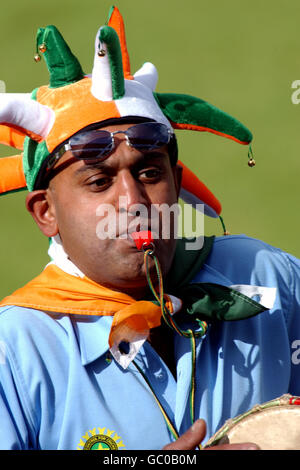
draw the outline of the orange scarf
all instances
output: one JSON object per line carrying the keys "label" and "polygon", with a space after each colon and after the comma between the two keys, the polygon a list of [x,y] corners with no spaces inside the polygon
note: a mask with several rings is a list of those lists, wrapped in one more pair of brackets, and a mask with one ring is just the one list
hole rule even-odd
{"label": "orange scarf", "polygon": [[[157,305],[150,301],[137,301],[128,295],[120,292],[113,291],[100,285],[86,277],[82,278],[76,277],[64,272],[54,264],[49,264],[43,272],[23,287],[1,301],[0,307],[14,305],[49,312],[83,315],[114,316],[109,338],[109,346],[124,340],[130,342],[145,334],[152,328],[159,326],[161,322],[161,308]],[[172,303],[169,298],[166,298],[166,304],[170,312],[173,312]]]}

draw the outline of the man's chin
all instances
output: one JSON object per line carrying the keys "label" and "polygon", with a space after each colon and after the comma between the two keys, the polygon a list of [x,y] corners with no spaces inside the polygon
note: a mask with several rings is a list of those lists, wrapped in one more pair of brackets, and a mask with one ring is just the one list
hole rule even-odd
{"label": "man's chin", "polygon": [[[135,297],[135,290],[149,291],[145,262],[145,254],[143,249],[138,250],[132,237],[119,237],[114,239],[107,249],[106,254],[107,266],[111,265],[109,279],[105,279],[107,287],[111,286],[115,290],[126,292]],[[163,276],[167,274],[172,261],[175,245],[171,240],[154,239],[154,252],[160,265]],[[158,279],[155,262],[151,256],[149,256],[147,265],[148,273],[151,277],[152,284],[156,284]],[[101,265],[99,274],[103,280],[103,265]],[[105,273],[108,274],[108,268]],[[142,295],[136,294],[140,297]]]}

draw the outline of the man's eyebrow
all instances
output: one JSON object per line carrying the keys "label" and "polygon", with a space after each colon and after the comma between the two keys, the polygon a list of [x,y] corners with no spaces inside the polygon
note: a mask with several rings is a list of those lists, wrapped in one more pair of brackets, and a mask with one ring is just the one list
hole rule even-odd
{"label": "man's eyebrow", "polygon": [[79,174],[79,175],[87,171],[96,169],[101,170],[109,168],[109,165],[106,164],[105,161],[89,163],[86,161],[84,161],[84,165],[83,165],[76,169],[75,174]]}
{"label": "man's eyebrow", "polygon": [[156,160],[163,160],[170,157],[164,152],[157,150],[151,150],[153,151],[145,152],[144,152],[140,158],[133,164],[133,166],[137,166],[142,165],[146,163],[148,163],[148,161],[153,159]]}
{"label": "man's eyebrow", "polygon": [[[88,161],[84,161],[84,165],[80,166],[75,172],[75,175],[79,175],[86,172],[90,170],[112,170],[113,168],[109,161],[109,157],[102,161],[94,161],[88,164]],[[139,166],[144,164],[153,159],[162,159],[169,156],[164,152],[157,150],[143,153],[140,158],[134,162],[132,166]]]}

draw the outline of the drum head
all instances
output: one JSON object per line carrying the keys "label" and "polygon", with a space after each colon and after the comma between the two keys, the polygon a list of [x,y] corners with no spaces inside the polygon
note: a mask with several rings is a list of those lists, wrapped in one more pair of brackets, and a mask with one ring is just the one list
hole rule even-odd
{"label": "drum head", "polygon": [[276,403],[276,405],[264,407],[265,405],[255,407],[250,411],[234,419],[228,420],[222,428],[208,441],[207,446],[228,443],[240,443],[251,442],[256,444],[263,450],[300,450],[300,406],[290,404]]}

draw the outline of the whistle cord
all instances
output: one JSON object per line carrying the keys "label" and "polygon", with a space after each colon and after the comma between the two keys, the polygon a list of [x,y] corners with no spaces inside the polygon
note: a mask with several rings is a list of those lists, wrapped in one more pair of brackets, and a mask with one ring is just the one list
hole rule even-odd
{"label": "whistle cord", "polygon": [[[196,374],[196,339],[204,335],[207,330],[207,323],[203,321],[199,321],[201,329],[199,331],[195,332],[191,329],[184,330],[180,328],[172,317],[165,303],[163,284],[163,278],[160,265],[157,258],[154,254],[154,251],[150,249],[146,249],[144,253],[144,260],[146,271],[147,280],[151,291],[161,307],[162,316],[167,325],[174,330],[180,335],[190,339],[191,351],[191,378],[190,382],[189,405],[191,424],[194,424],[195,418],[195,396],[196,382],[195,378]],[[172,423],[155,394],[151,386],[140,369],[141,374],[143,375],[149,386],[162,412],[168,427],[172,434],[177,439],[178,437],[178,433],[175,429]],[[155,289],[149,271],[149,257],[153,260],[155,265],[158,282],[158,293]],[[201,445],[198,445],[199,449],[201,449]],[[138,368],[138,367],[135,363],[134,365]]]}
{"label": "whistle cord", "polygon": [[[163,284],[163,278],[161,270],[160,265],[157,258],[154,254],[153,250],[146,250],[144,254],[144,261],[145,263],[147,280],[150,288],[154,296],[158,302],[161,308],[163,318],[169,327],[175,330],[180,336],[184,336],[188,338],[194,337],[197,338],[202,337],[206,332],[208,327],[206,321],[197,320],[200,326],[200,330],[195,332],[190,329],[186,330],[181,329],[177,324],[173,318],[165,304]],[[157,278],[158,278],[159,294],[155,291],[151,278],[149,271],[149,257],[151,257],[155,263]]]}
{"label": "whistle cord", "polygon": [[141,368],[137,365],[137,364],[133,359],[132,363],[143,377],[145,381],[149,387],[157,403],[164,418],[168,428],[175,440],[177,440],[179,436],[179,434],[176,429],[172,422],[167,413],[160,402],[154,391],[153,387]]}

